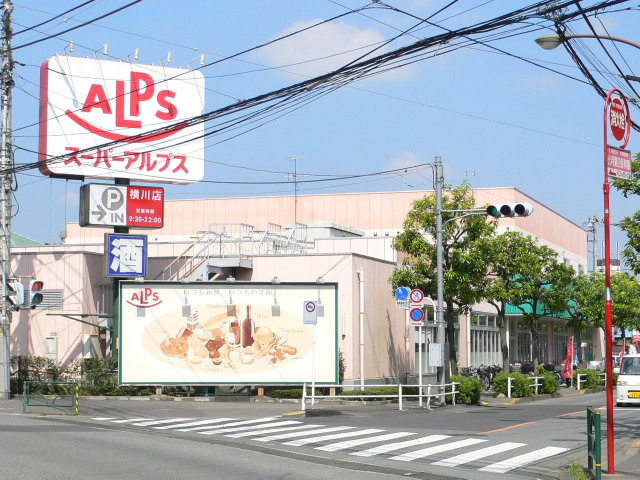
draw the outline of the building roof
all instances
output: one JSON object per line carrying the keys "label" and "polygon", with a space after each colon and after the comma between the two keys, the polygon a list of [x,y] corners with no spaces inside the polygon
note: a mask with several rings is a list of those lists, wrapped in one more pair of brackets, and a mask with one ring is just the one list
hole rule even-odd
{"label": "building roof", "polygon": [[43,244],[27,237],[14,232],[12,232],[11,237],[11,247],[38,246],[43,245]]}

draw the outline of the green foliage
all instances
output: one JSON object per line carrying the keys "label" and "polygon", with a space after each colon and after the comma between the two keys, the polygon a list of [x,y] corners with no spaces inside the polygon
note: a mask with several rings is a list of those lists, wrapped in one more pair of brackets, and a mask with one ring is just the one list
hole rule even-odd
{"label": "green foliage", "polygon": [[[632,271],[636,275],[640,275],[640,209],[632,215],[624,218],[619,223],[620,228],[627,234],[627,243],[621,254],[626,264]],[[613,184],[615,188],[622,192],[625,198],[631,195],[640,195],[640,154],[636,154],[632,162],[632,178],[630,181],[624,180],[614,180]]]}
{"label": "green foliage", "polygon": [[[284,399],[302,399],[302,388],[294,388],[292,389],[278,389],[265,392],[265,395],[273,398]],[[321,391],[317,389],[315,391],[315,395],[322,395]],[[310,389],[307,394],[309,396],[311,392]]]}
{"label": "green foliage", "polygon": [[[479,402],[482,391],[482,384],[479,379],[472,377],[460,375],[452,375],[450,381],[453,382],[458,382],[459,384],[456,389],[458,393],[456,396],[456,404],[475,404]],[[446,403],[451,404],[453,399],[453,395],[446,395]],[[451,392],[452,390],[450,386],[446,386],[446,392]]]}
{"label": "green foliage", "polygon": [[568,474],[573,478],[577,480],[587,480],[592,478],[592,477],[579,462],[572,461],[567,469]]}
{"label": "green foliage", "polygon": [[532,382],[530,377],[519,372],[515,372],[509,373],[505,372],[501,372],[494,378],[494,390],[496,394],[502,394],[507,395],[508,385],[508,377],[513,377],[512,384],[511,397],[527,397],[533,395],[533,390],[530,385]]}
{"label": "green foliage", "polygon": [[538,393],[543,394],[551,394],[556,393],[559,387],[559,383],[557,378],[554,372],[547,371],[543,366],[539,365],[536,372],[535,376],[541,376],[543,377],[540,382],[543,386],[538,388]]}
{"label": "green foliage", "polygon": [[[398,395],[398,387],[392,386],[387,387],[377,387],[369,389],[366,389],[363,391],[359,389],[351,390],[347,390],[340,393],[340,396],[359,395],[378,395],[382,396],[389,395]],[[403,387],[403,394],[417,394],[417,388],[413,387]]]}
{"label": "green foliage", "polygon": [[581,377],[580,389],[591,389],[599,387],[599,377],[598,372],[592,369],[578,369],[573,371],[573,381],[572,385],[577,388],[577,374],[586,374],[586,381],[584,376]]}

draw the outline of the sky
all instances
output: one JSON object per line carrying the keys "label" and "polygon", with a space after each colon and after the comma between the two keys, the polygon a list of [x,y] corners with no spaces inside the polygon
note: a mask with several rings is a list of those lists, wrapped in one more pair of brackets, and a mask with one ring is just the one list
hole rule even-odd
{"label": "sky", "polygon": [[[547,52],[534,43],[536,36],[551,32],[552,23],[540,15],[499,30],[502,35],[483,35],[481,43],[441,44],[406,66],[350,83],[245,133],[210,137],[206,140],[204,181],[189,185],[165,185],[166,199],[294,194],[294,169],[297,173],[299,195],[340,192],[427,190],[433,188],[431,168],[426,165],[405,174],[357,176],[425,164],[440,156],[445,166],[445,183],[456,186],[466,179],[474,188],[513,186],[580,226],[593,216],[603,217],[603,100],[588,83],[563,47]],[[17,165],[37,161],[39,65],[54,54],[148,64],[199,68],[204,53],[205,107],[206,113],[331,72],[353,61],[385,53],[451,30],[471,26],[529,4],[507,0],[461,0],[456,2],[429,0],[397,0],[388,4],[356,0],[187,1],[145,0],[112,15],[67,33],[59,33],[129,4],[132,0],[94,0],[78,10],[14,37],[15,77],[13,123]],[[12,231],[44,243],[60,243],[66,222],[78,222],[80,181],[46,177],[36,169],[18,173]],[[591,18],[591,24],[598,32],[638,40],[639,8],[629,1]],[[84,1],[14,0],[14,32],[45,22]],[[596,39],[571,40],[595,61],[588,66],[607,91],[615,85],[615,67]],[[621,43],[607,43],[607,50],[626,74],[638,76],[640,50]],[[640,207],[639,201],[611,192],[612,239],[625,242],[614,224]],[[366,8],[257,49],[259,45],[365,6]],[[632,132],[628,147],[634,154],[640,150],[640,133]],[[569,24],[573,33],[589,32],[589,26],[582,20]],[[329,176],[352,177],[333,182],[312,181]],[[632,105],[631,116],[638,116],[638,108]],[[50,35],[49,40],[23,46]],[[417,21],[429,17],[429,26]],[[596,1],[582,1],[584,8]]]}

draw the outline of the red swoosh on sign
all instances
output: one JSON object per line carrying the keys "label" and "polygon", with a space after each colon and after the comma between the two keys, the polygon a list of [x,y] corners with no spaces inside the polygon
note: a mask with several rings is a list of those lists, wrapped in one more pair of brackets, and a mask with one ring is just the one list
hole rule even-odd
{"label": "red swoosh on sign", "polygon": [[77,116],[74,112],[67,110],[66,115],[72,120],[83,128],[90,132],[110,140],[126,142],[127,143],[145,143],[160,140],[169,137],[185,128],[187,126],[185,121],[176,125],[170,129],[160,133],[151,133],[146,135],[132,136],[118,134],[101,129],[97,127]]}
{"label": "red swoosh on sign", "polygon": [[133,303],[127,300],[126,303],[127,303],[133,306],[141,308],[150,308],[158,305],[163,302],[161,300],[154,304],[145,305],[141,305]]}

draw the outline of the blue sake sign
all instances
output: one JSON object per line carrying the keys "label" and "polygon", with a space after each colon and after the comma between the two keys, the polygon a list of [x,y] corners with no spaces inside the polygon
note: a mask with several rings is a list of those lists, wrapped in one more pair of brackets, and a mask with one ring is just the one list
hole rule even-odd
{"label": "blue sake sign", "polygon": [[114,233],[107,233],[105,236],[105,255],[107,263],[107,276],[116,277],[145,277],[147,274],[148,254],[147,235],[134,235]]}

